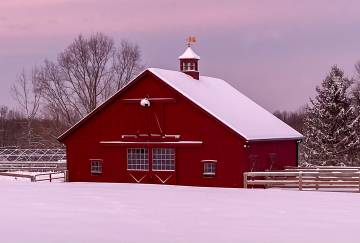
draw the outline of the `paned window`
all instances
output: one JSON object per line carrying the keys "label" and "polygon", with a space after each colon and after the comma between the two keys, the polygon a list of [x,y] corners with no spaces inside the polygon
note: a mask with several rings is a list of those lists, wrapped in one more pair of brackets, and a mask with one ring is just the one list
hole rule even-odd
{"label": "paned window", "polygon": [[216,172],[216,165],[217,161],[215,160],[205,160],[201,161],[203,162],[204,169],[203,174],[205,176],[215,176]]}
{"label": "paned window", "polygon": [[146,148],[128,148],[127,153],[127,169],[130,170],[134,170],[147,171],[149,168],[149,162],[148,149]]}
{"label": "paned window", "polygon": [[91,170],[91,174],[101,174],[102,172],[102,160],[97,160],[93,159],[95,160],[90,160]]}
{"label": "paned window", "polygon": [[154,148],[152,151],[152,170],[157,171],[174,171],[175,169],[175,149],[173,148]]}

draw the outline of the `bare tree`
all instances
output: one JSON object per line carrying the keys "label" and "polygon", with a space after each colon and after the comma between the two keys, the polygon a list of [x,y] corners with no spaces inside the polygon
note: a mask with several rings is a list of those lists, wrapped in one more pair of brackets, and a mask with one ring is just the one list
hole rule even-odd
{"label": "bare tree", "polygon": [[46,114],[56,120],[60,120],[68,126],[72,125],[78,120],[82,113],[76,97],[76,93],[72,91],[71,87],[62,74],[60,69],[57,64],[46,60],[44,66],[40,70],[39,74],[37,77],[37,85],[41,87],[43,100],[44,100],[43,109]]}
{"label": "bare tree", "polygon": [[101,34],[96,34],[87,39],[86,39],[80,35],[64,52],[59,55],[58,62],[60,71],[68,86],[71,93],[76,95],[77,107],[80,112],[88,113],[95,109],[99,102],[100,97],[111,80],[110,64],[109,60],[114,49],[113,40]]}
{"label": "bare tree", "polygon": [[30,80],[27,76],[24,70],[22,72],[11,88],[11,92],[13,96],[16,100],[20,107],[23,114],[24,114],[26,123],[26,135],[25,133],[26,141],[26,145],[30,147],[33,145],[35,136],[32,125],[35,118],[39,110],[40,104],[41,95],[41,91],[36,84],[36,80],[37,70],[33,69]]}
{"label": "bare tree", "polygon": [[38,86],[41,87],[42,93],[45,102],[44,107],[48,112],[69,126],[73,125],[75,122],[93,110],[102,102],[124,85],[137,73],[141,67],[140,62],[141,61],[139,47],[126,41],[122,41],[120,47],[116,48],[112,39],[100,33],[98,33],[87,38],[80,35],[58,56],[57,62],[46,61],[41,69],[37,78]]}
{"label": "bare tree", "polygon": [[122,40],[120,46],[115,52],[114,62],[113,65],[115,77],[115,89],[118,90],[128,83],[137,73],[143,69],[143,67],[140,62],[141,62],[141,54],[138,45]]}

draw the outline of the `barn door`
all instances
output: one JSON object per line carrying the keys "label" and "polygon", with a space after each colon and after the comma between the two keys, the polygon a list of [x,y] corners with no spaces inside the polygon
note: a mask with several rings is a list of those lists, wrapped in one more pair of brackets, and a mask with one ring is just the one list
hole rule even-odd
{"label": "barn door", "polygon": [[153,183],[162,184],[175,184],[176,182],[175,159],[175,149],[173,148],[152,148],[151,155],[152,155],[151,162],[151,178],[153,179]]}
{"label": "barn door", "polygon": [[128,182],[143,183],[149,183],[149,171],[150,167],[149,156],[149,149],[144,147],[140,147],[136,148],[128,148],[127,151],[127,170],[129,177],[130,181]]}
{"label": "barn door", "polygon": [[130,181],[130,182],[141,183],[164,184],[176,184],[175,157],[175,148],[127,148],[127,169]]}

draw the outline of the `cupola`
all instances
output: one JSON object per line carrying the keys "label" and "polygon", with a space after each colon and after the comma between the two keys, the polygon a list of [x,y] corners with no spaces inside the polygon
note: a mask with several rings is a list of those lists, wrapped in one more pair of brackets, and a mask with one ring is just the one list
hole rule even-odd
{"label": "cupola", "polygon": [[187,39],[187,48],[184,53],[180,56],[179,55],[180,64],[180,68],[181,72],[183,72],[189,75],[195,79],[199,80],[199,76],[198,61],[200,60],[200,56],[199,56],[192,50],[191,45],[192,44],[196,42],[196,41],[195,37],[191,36]]}

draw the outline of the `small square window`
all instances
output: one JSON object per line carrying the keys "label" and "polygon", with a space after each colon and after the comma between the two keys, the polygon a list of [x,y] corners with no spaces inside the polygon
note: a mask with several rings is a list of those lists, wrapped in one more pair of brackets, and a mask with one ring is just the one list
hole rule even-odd
{"label": "small square window", "polygon": [[209,177],[214,177],[216,174],[216,167],[217,161],[215,160],[202,160],[203,164],[203,170],[204,168],[203,174],[204,176]]}
{"label": "small square window", "polygon": [[98,175],[102,173],[102,160],[90,160],[91,166],[91,174],[94,175]]}

